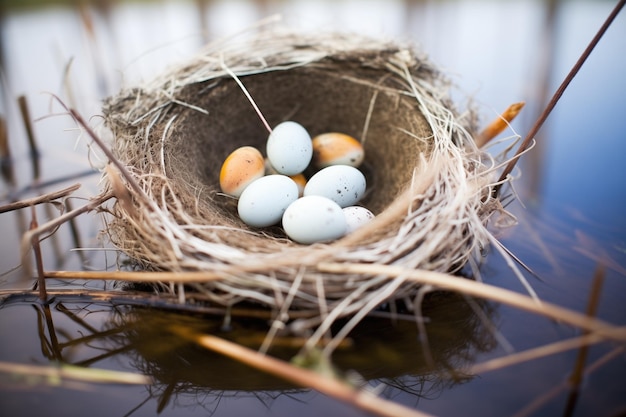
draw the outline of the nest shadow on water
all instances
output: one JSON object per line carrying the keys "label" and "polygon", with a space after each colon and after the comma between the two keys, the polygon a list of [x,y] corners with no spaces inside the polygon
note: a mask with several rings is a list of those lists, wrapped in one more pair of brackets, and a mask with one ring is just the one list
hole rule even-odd
{"label": "nest shadow on water", "polygon": [[[449,97],[449,84],[428,59],[408,46],[350,35],[330,34],[310,36],[266,31],[244,39],[237,38],[209,45],[201,54],[150,83],[123,91],[107,100],[103,110],[107,126],[113,134],[112,151],[128,172],[106,171],[107,186],[117,197],[108,231],[112,241],[145,269],[180,272],[204,271],[218,277],[177,287],[163,283],[154,287],[161,291],[184,291],[198,299],[229,307],[241,302],[252,302],[279,312],[276,316],[286,324],[295,310],[302,319],[291,322],[292,331],[325,323],[326,330],[337,318],[366,313],[388,301],[413,297],[418,285],[400,277],[325,272],[321,265],[329,263],[381,264],[446,272],[456,272],[490,242],[486,222],[502,206],[492,195],[496,162],[476,147],[472,137],[474,118],[472,110],[459,115]],[[250,145],[264,150],[267,132],[233,75],[241,81],[271,126],[290,119],[299,122],[313,135],[328,131],[340,131],[360,139],[367,153],[362,169],[368,181],[368,192],[362,203],[377,215],[373,222],[335,242],[305,246],[290,241],[279,228],[253,229],[238,220],[235,200],[219,192],[218,178],[220,167],[226,156],[239,146]]]}

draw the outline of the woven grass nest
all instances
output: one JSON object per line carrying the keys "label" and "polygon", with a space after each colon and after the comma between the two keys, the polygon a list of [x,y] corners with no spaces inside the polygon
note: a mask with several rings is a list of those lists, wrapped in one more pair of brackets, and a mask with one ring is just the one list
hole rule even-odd
{"label": "woven grass nest", "polygon": [[[449,85],[428,59],[405,45],[352,35],[332,34],[300,35],[270,31],[209,45],[200,55],[147,84],[123,91],[106,101],[103,110],[107,126],[113,134],[112,152],[126,168],[125,176],[108,170],[105,180],[117,197],[108,231],[114,244],[146,269],[173,272],[206,271],[207,280],[185,284],[184,292],[226,307],[246,300],[283,313],[295,312],[319,325],[323,317],[339,318],[370,310],[390,300],[411,298],[418,286],[399,277],[331,272],[322,265],[351,263],[392,265],[446,272],[458,271],[488,243],[487,219],[502,206],[491,195],[494,179],[494,161],[474,145],[474,113],[457,114],[449,97]],[[302,246],[289,240],[280,228],[250,229],[237,217],[236,202],[219,191],[219,169],[226,156],[239,146],[251,145],[263,150],[268,133],[236,78],[241,82],[271,126],[290,119],[301,123],[312,135],[335,130],[359,138],[367,154],[361,169],[368,180],[368,193],[361,203],[377,215],[373,222],[335,242]],[[164,284],[156,287],[164,291],[183,291],[183,287]]]}

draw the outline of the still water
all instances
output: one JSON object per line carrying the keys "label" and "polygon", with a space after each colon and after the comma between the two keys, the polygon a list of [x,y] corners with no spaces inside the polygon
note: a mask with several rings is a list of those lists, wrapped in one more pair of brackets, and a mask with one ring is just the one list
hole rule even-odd
{"label": "still water", "polygon": [[[0,184],[3,205],[34,180],[27,142],[15,98],[20,95],[27,97],[41,156],[41,180],[82,173],[103,163],[66,117],[45,117],[60,111],[51,98],[51,93],[70,101],[85,114],[98,114],[101,98],[153,76],[173,62],[186,59],[207,41],[234,33],[273,13],[281,13],[285,25],[305,30],[341,30],[416,42],[446,71],[458,87],[455,94],[461,106],[470,96],[486,122],[512,102],[526,100],[527,106],[512,128],[523,136],[532,123],[547,95],[554,91],[615,4],[610,1],[561,2],[549,31],[545,31],[546,5],[538,1],[361,2],[299,1],[272,2],[210,1],[200,13],[196,2],[121,3],[106,13],[87,8],[93,30],[87,31],[78,9],[54,7],[5,11],[1,27],[3,65],[1,113],[7,121],[16,185]],[[265,323],[236,319],[228,330],[217,317],[141,307],[105,297],[58,296],[46,307],[30,295],[3,296],[0,306],[0,361],[44,365],[60,360],[71,364],[145,374],[154,378],[154,384],[133,386],[55,381],[0,373],[0,415],[135,416],[233,416],[238,415],[307,416],[363,416],[364,412],[314,391],[297,388],[176,339],[162,329],[171,323],[221,336],[256,349],[261,342]],[[538,137],[539,144],[523,162],[515,188],[521,198],[508,208],[519,218],[516,227],[495,231],[504,244],[538,276],[526,275],[541,299],[584,312],[595,269],[602,263],[606,271],[597,316],[614,325],[626,324],[626,215],[626,57],[626,15],[620,14],[562,98]],[[586,374],[577,396],[572,396],[568,383],[578,352],[570,351],[491,372],[468,374],[460,372],[475,363],[579,335],[579,330],[503,305],[481,303],[480,313],[457,295],[438,293],[426,300],[427,334],[434,367],[426,362],[414,323],[369,319],[352,334],[353,346],[339,349],[333,358],[339,369],[356,371],[385,398],[439,416],[473,415],[610,416],[626,415],[626,357],[623,346],[606,342],[591,347],[588,352]],[[29,211],[1,214],[0,289],[27,289],[33,284],[21,279],[19,239],[30,218]],[[115,266],[115,251],[76,251],[67,226],[44,244],[44,264],[51,269],[103,269]],[[485,282],[524,293],[523,288],[497,253],[488,253],[481,270]],[[78,226],[83,247],[104,249],[96,237],[104,222],[98,213],[80,217]],[[85,199],[98,192],[98,176],[90,174],[42,189],[47,192],[77,182],[84,184],[77,195]],[[56,283],[52,288],[108,289],[108,283]],[[296,351],[279,346],[269,353],[288,360]],[[55,212],[37,211],[41,221]],[[32,191],[18,195],[22,199],[36,194]],[[551,54],[541,54],[551,44]]]}

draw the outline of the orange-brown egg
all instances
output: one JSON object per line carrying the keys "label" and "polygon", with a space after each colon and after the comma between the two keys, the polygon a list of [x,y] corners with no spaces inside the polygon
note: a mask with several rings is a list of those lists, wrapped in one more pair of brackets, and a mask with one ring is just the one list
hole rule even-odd
{"label": "orange-brown egg", "polygon": [[321,168],[333,165],[349,165],[357,168],[363,161],[364,157],[364,148],[358,140],[346,134],[333,132],[318,135],[312,139],[313,151],[313,160],[316,167]]}
{"label": "orange-brown egg", "polygon": [[223,192],[234,197],[239,197],[243,191],[250,183],[264,175],[265,171],[265,161],[260,151],[252,146],[245,146],[235,149],[225,160],[221,168],[220,175],[220,187]]}
{"label": "orange-brown egg", "polygon": [[307,181],[306,177],[302,174],[296,174],[289,177],[296,183],[297,187],[298,185],[299,197],[303,197],[304,188],[306,185]]}

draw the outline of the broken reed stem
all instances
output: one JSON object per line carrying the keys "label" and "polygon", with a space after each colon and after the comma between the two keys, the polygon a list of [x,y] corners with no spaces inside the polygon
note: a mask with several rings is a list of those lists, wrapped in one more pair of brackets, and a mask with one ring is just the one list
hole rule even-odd
{"label": "broken reed stem", "polygon": [[427,417],[427,414],[381,398],[363,389],[359,389],[337,379],[324,376],[312,371],[298,367],[272,357],[267,356],[242,346],[214,336],[195,333],[179,327],[172,327],[171,331],[205,348],[272,375],[276,376],[299,386],[314,389],[324,394],[378,415],[392,417]]}
{"label": "broken reed stem", "polygon": [[65,197],[69,195],[80,188],[82,184],[75,184],[64,189],[48,193],[32,198],[19,201],[1,206],[0,207],[0,213],[12,211],[28,207],[37,205],[42,203],[46,203]]}
{"label": "broken reed stem", "polygon": [[458,278],[447,274],[425,270],[413,270],[407,268],[376,264],[332,263],[322,263],[317,266],[320,271],[334,273],[384,275],[390,277],[403,277],[408,281],[412,281],[442,289],[460,292],[466,295],[497,301],[520,309],[552,318],[600,335],[608,339],[622,342],[626,341],[626,329],[615,326],[605,322],[557,305],[545,302],[539,302],[527,296],[508,290],[463,278]]}
{"label": "broken reed stem", "polygon": [[68,112],[87,133],[92,140],[96,143],[109,160],[115,166],[128,182],[133,190],[140,196],[144,197],[147,201],[151,201],[145,194],[143,190],[131,175],[123,164],[114,156],[112,152],[96,134],[77,111],[71,108],[67,108]]}
{"label": "broken reed stem", "polygon": [[7,122],[6,124],[5,118],[0,115],[0,173],[2,177],[12,188],[15,184],[15,178],[13,169],[11,152],[9,144]]}
{"label": "broken reed stem", "polygon": [[[21,257],[25,275],[28,277],[32,277],[32,268],[27,258],[29,248],[39,244],[39,236],[44,233],[49,232],[73,218],[74,218],[82,214],[96,209],[113,197],[113,193],[107,193],[96,198],[90,201],[88,204],[70,212],[64,214],[46,223],[28,231],[23,235],[21,243]],[[42,269],[41,273],[43,278],[44,274]]]}
{"label": "broken reed stem", "polygon": [[[40,301],[47,301],[46,285],[44,275],[43,261],[41,252],[40,243],[38,239],[34,239],[32,243],[33,252],[35,257],[37,273],[37,281]],[[31,216],[30,231],[37,229],[38,225],[35,206],[31,207]]]}
{"label": "broken reed stem", "polygon": [[504,112],[485,127],[483,131],[479,133],[475,139],[475,142],[478,148],[482,147],[508,127],[510,122],[516,117],[524,106],[526,102],[518,102],[510,105]]}
{"label": "broken reed stem", "polygon": [[25,95],[20,95],[17,100],[25,129],[31,153],[32,166],[33,170],[33,180],[35,181],[39,180],[40,174],[40,155],[32,127],[32,124],[27,99]]}
{"label": "broken reed stem", "polygon": [[570,83],[575,77],[580,69],[608,28],[626,3],[626,0],[620,0],[581,55],[561,84],[557,89],[546,107],[532,127],[514,155],[506,166],[493,190],[493,194],[497,196],[500,188],[517,163],[523,153],[528,149],[537,133],[541,128],[567,88]]}
{"label": "broken reed stem", "polygon": [[[571,385],[567,403],[565,409],[564,416],[572,415],[578,398],[581,383],[583,378],[588,352],[588,345],[581,345],[577,355],[573,370],[569,380]],[[589,296],[586,313],[590,317],[595,317],[599,304],[600,296],[605,274],[604,267],[601,263],[597,268],[592,283],[592,287]]]}

